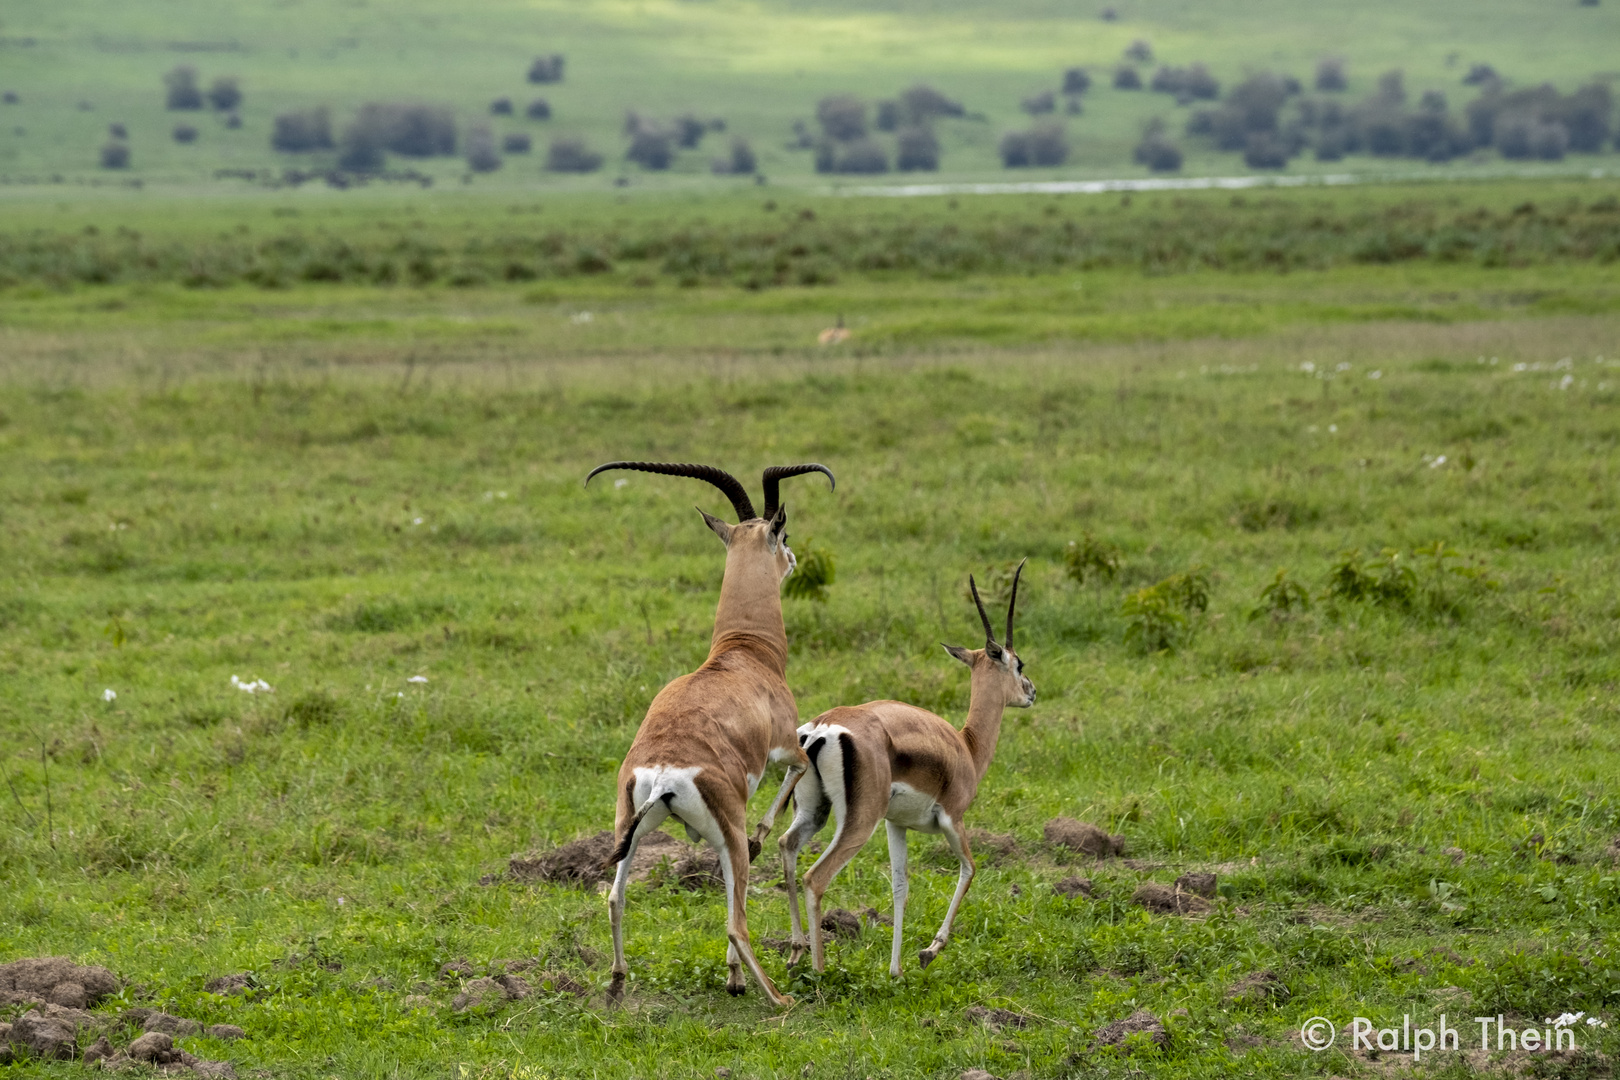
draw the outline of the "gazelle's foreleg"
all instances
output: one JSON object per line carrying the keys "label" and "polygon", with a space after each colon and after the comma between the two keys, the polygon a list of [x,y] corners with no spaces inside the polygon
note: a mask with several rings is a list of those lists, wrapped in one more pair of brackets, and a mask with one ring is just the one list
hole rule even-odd
{"label": "gazelle's foreleg", "polygon": [[780,839],[779,846],[783,859],[785,888],[790,911],[791,951],[788,961],[789,966],[797,964],[808,950],[809,946],[800,917],[799,888],[797,877],[797,855],[825,823],[831,808],[825,797],[815,770],[810,768],[800,780],[793,794],[795,816]]}
{"label": "gazelle's foreleg", "polygon": [[893,901],[893,936],[890,975],[897,978],[901,975],[901,961],[904,914],[909,889],[907,859],[907,840],[905,827],[890,820],[887,824],[887,836],[891,866],[891,882]]}
{"label": "gazelle's foreleg", "polygon": [[769,835],[777,815],[781,812],[809,766],[809,761],[802,749],[795,747],[798,759],[790,761],[781,789],[749,841],[747,847],[750,861],[756,858],[762,848],[763,840]]}
{"label": "gazelle's foreleg", "polygon": [[928,948],[922,950],[919,956],[920,965],[925,968],[935,959],[946,943],[959,908],[975,875],[975,867],[964,830],[959,823],[947,821],[942,816],[940,823],[942,832],[952,852],[959,860],[959,880],[942,925]]}

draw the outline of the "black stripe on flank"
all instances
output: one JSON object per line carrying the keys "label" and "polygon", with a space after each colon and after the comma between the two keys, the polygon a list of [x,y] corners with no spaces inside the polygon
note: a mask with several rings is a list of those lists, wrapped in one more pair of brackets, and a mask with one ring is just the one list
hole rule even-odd
{"label": "black stripe on flank", "polygon": [[808,757],[812,765],[815,766],[819,758],[819,754],[824,747],[826,742],[825,737],[818,737],[805,748]]}
{"label": "black stripe on flank", "polygon": [[842,753],[843,765],[844,795],[846,808],[854,804],[858,787],[856,768],[856,752],[852,737],[848,732],[840,732],[839,741]]}

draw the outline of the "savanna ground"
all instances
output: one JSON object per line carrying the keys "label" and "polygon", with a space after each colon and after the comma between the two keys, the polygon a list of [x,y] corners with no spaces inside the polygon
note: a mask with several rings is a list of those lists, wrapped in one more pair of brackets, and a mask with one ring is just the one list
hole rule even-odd
{"label": "savanna ground", "polygon": [[[267,1075],[760,1077],[1012,1075],[1346,1075],[1410,1064],[1305,1052],[1296,1035],[1306,1017],[1449,1020],[1475,1046],[1474,1015],[1613,1014],[1620,999],[1617,745],[1620,314],[1607,241],[1612,182],[1541,189],[1406,189],[1261,202],[966,202],[984,259],[883,268],[829,259],[821,284],[749,281],[611,251],[606,269],[539,262],[533,277],[193,276],[135,257],[104,276],[62,270],[85,226],[241,270],[269,257],[229,227],[293,229],[272,203],[140,210],[115,202],[31,208],[5,225],[57,255],[11,268],[0,299],[1,737],[8,790],[0,793],[0,958],[65,953],[125,978],[124,1000],[247,1029],[246,1042],[186,1045]],[[705,655],[723,554],[691,507],[723,508],[700,484],[631,474],[580,488],[590,466],[618,457],[710,460],[752,480],[764,464],[819,459],[839,475],[785,486],[794,547],[835,561],[826,599],[785,602],[800,713],[891,695],[962,717],[967,679],[937,642],[978,643],[966,574],[997,582],[1027,555],[1019,642],[1041,702],[1010,720],[969,824],[1017,842],[985,856],[950,946],[926,972],[913,961],[948,903],[955,867],[935,842],[915,843],[905,979],[890,981],[886,929],[834,942],[825,976],[763,962],[799,1003],[786,1014],[726,994],[719,894],[639,884],[630,893],[628,1007],[606,1008],[607,910],[593,890],[510,880],[506,861],[609,826],[615,767],[653,693]],[[593,990],[456,1013],[442,965],[528,958]],[[1227,260],[1044,262],[1019,225],[1069,219],[1099,252],[1225,229]],[[1575,1058],[1439,1055],[1421,1067],[1442,1075],[1608,1076],[1620,1027],[1583,1029]],[[945,228],[956,208],[820,199],[770,210],[821,229]],[[425,195],[418,206],[456,267],[513,231],[505,208]],[[1155,915],[1129,902],[1138,884],[1213,869],[1220,887],[1208,914]],[[656,229],[657,210],[581,204],[559,243],[568,252]],[[1042,824],[1062,814],[1123,834],[1128,860],[1084,861],[1044,843]],[[829,905],[887,907],[887,855],[877,840],[833,884]],[[1165,1020],[1169,1047],[1121,1056],[1092,1034],[1142,1007]],[[788,925],[769,843],[750,900],[755,941]],[[395,250],[363,221],[328,216],[308,230],[378,264]],[[209,995],[207,979],[252,971],[255,994]],[[841,312],[856,334],[837,349],[810,344]],[[965,1014],[982,1005],[1030,1019],[995,1031]],[[698,206],[716,229],[762,210]],[[1249,233],[1286,239],[1270,271]],[[1051,886],[1080,873],[1096,895],[1063,898]],[[1468,248],[1444,240],[1480,207]],[[12,1072],[68,1075],[79,1065],[30,1063]]]}

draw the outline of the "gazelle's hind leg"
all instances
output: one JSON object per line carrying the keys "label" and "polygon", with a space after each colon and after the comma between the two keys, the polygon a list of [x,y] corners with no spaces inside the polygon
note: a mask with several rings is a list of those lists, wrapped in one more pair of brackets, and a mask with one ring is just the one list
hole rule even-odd
{"label": "gazelle's hind leg", "polygon": [[959,908],[975,875],[975,867],[965,832],[959,823],[952,822],[942,816],[939,822],[943,834],[952,852],[959,860],[959,880],[942,925],[928,948],[922,950],[919,956],[920,965],[925,968],[936,958],[946,943]]}
{"label": "gazelle's hind leg", "polygon": [[[749,866],[747,840],[741,828],[728,823],[723,829],[724,834],[721,845],[717,845],[727,896],[728,962],[733,955],[739,954],[768,998],[778,1006],[792,1005],[794,999],[781,993],[763,970],[752,949],[746,919],[747,878]],[[740,984],[735,990],[728,980],[728,992],[739,993],[743,990]],[[740,970],[733,970],[740,982]]]}
{"label": "gazelle's hind leg", "polygon": [[800,779],[793,796],[795,816],[779,841],[779,847],[783,858],[785,887],[790,910],[791,952],[788,961],[789,967],[799,962],[810,948],[801,923],[797,875],[797,857],[799,852],[825,824],[832,807],[826,799],[815,770],[811,769]]}
{"label": "gazelle's hind leg", "polygon": [[[612,977],[607,996],[610,1004],[622,999],[628,968],[624,957],[623,938],[623,919],[627,886],[634,855],[643,835],[658,828],[669,812],[669,799],[661,795],[655,800],[649,800],[636,815],[623,825],[629,832],[624,845],[623,856],[618,862],[613,885],[609,894],[610,920],[614,957],[611,973]],[[630,803],[627,796],[620,806],[627,809]]]}
{"label": "gazelle's hind leg", "polygon": [[904,914],[909,889],[907,859],[907,840],[905,827],[890,820],[887,824],[887,836],[891,866],[891,881],[893,901],[893,933],[890,975],[897,978],[902,974],[901,961]]}
{"label": "gazelle's hind leg", "polygon": [[[806,747],[836,822],[834,836],[827,849],[805,875],[806,911],[813,969],[819,972],[826,970],[821,934],[821,899],[832,880],[870,838],[886,807],[849,799],[849,793],[857,789],[855,771],[857,758],[853,741],[848,731],[832,728],[832,733],[819,747],[813,742]],[[887,791],[887,778],[861,776],[860,784],[882,783],[882,790]]]}

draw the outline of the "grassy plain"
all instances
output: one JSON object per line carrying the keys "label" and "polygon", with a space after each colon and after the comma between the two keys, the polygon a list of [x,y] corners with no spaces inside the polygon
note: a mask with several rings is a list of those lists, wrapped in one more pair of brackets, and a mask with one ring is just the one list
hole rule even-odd
{"label": "grassy plain", "polygon": [[[1325,54],[1348,58],[1353,101],[1368,95],[1382,71],[1404,68],[1413,100],[1425,89],[1442,89],[1456,108],[1473,91],[1459,83],[1470,64],[1488,62],[1517,84],[1557,83],[1564,91],[1615,68],[1609,44],[1620,36],[1620,10],[1563,0],[1528,11],[1514,0],[1484,0],[1466,5],[1372,0],[1349,7],[1284,0],[1146,0],[1116,5],[1121,19],[1103,23],[1098,5],[1019,0],[988,6],[957,0],[861,5],[828,0],[590,0],[474,0],[454,8],[413,0],[368,5],[184,0],[107,6],[86,1],[13,0],[0,15],[0,81],[22,101],[0,108],[0,176],[20,180],[110,178],[95,165],[110,122],[126,124],[134,157],[129,177],[149,183],[197,183],[221,168],[279,169],[289,161],[268,148],[275,113],[326,104],[341,123],[366,101],[408,99],[448,103],[467,124],[484,120],[503,132],[583,134],[609,157],[608,174],[579,179],[542,174],[533,158],[512,157],[502,171],[475,183],[501,190],[603,188],[622,165],[624,111],[666,118],[685,111],[726,117],[730,131],[753,139],[764,173],[791,183],[815,182],[808,152],[786,149],[794,119],[812,120],[817,99],[841,91],[882,99],[921,79],[960,99],[984,119],[942,124],[943,167],[949,178],[1006,179],[994,149],[1002,131],[1027,124],[1018,102],[1042,89],[1056,89],[1065,67],[1085,64],[1099,77],[1084,114],[1068,122],[1075,155],[1063,175],[1133,175],[1130,151],[1150,117],[1163,116],[1179,131],[1185,114],[1167,95],[1113,91],[1106,78],[1133,40],[1150,40],[1161,63],[1205,63],[1228,85],[1251,70],[1274,69],[1307,79]],[[218,117],[165,112],[161,76],[181,62],[198,67],[203,79],[237,75],[246,93],[240,129],[227,129]],[[670,175],[636,178],[653,186],[713,185],[707,173],[720,139],[680,156]],[[521,105],[538,94],[552,101],[556,119],[545,125],[487,115],[488,102],[506,95]],[[532,87],[523,76],[533,55],[561,51],[569,57],[566,82]],[[1238,157],[1187,146],[1189,176],[1247,172]],[[445,183],[459,184],[465,165],[452,158],[418,165]],[[181,120],[196,122],[202,135],[190,145],[175,144],[169,132]],[[1462,162],[1438,168],[1411,162],[1401,168],[1450,176],[1478,168]],[[1366,159],[1324,166],[1329,172],[1384,170]],[[1295,171],[1324,168],[1302,158]]]}
{"label": "grassy plain", "polygon": [[[1350,263],[1291,272],[960,274],[848,273],[822,286],[640,285],[605,274],[516,283],[189,288],[174,282],[15,284],[0,295],[0,558],[0,741],[9,789],[0,794],[0,955],[71,954],[125,976],[129,999],[249,1030],[246,1043],[185,1045],[270,1075],[767,1077],[996,1075],[1341,1075],[1391,1065],[1303,1051],[1294,1036],[1305,1017],[1433,1018],[1504,1014],[1524,1020],[1620,1006],[1617,592],[1620,330],[1610,272],[1567,253],[1517,265]],[[797,480],[787,492],[794,543],[832,552],[838,572],[826,603],[787,602],[800,713],[885,695],[962,716],[967,683],[936,642],[975,640],[966,573],[991,576],[1028,555],[1021,638],[1041,704],[1012,716],[970,825],[1016,837],[1017,850],[985,860],[951,946],[931,968],[891,984],[882,930],[836,944],[821,978],[764,961],[800,1004],[785,1016],[726,994],[717,894],[637,886],[630,897],[630,1007],[605,1009],[607,915],[590,891],[500,880],[507,859],[607,827],[614,768],[653,692],[704,655],[722,556],[690,506],[717,502],[696,484],[645,477],[579,488],[589,467],[616,456],[712,460],[746,476],[775,461],[823,460],[839,474],[838,492]],[[530,956],[597,989],[585,1001],[543,994],[492,1014],[453,1014],[441,964]],[[1209,608],[1167,625],[1172,649],[1138,648],[1123,601],[1169,575],[1201,567],[1210,580]],[[1618,1025],[1583,1032],[1577,1059],[1437,1057],[1436,1074],[1605,1075]],[[1206,867],[1223,883],[1208,917],[1153,916],[1128,902],[1138,883]],[[1042,842],[1042,823],[1064,813],[1123,832],[1132,862],[1076,863]],[[915,844],[910,956],[942,914],[955,873],[942,848]],[[1120,1059],[1091,1033],[1141,1006],[1166,1019],[1170,1048]],[[834,883],[834,904],[886,906],[886,855],[877,842]],[[1390,578],[1387,547],[1412,582],[1357,601],[1328,592],[1346,550],[1376,583]],[[750,911],[755,936],[786,932],[770,845]],[[1069,544],[1089,537],[1119,553],[1117,576],[1069,576]],[[1309,607],[1275,612],[1261,598],[1281,567],[1310,592]],[[206,978],[248,969],[262,987],[249,999],[205,994]],[[1267,970],[1287,989],[1264,1001],[1232,1001],[1234,983]],[[995,1033],[963,1014],[981,1004],[1037,1018]],[[808,344],[841,311],[857,332],[843,350]],[[1076,871],[1096,881],[1098,899],[1061,899],[1050,886]],[[76,205],[72,228],[153,225]],[[443,220],[497,221],[489,206],[441,199]],[[194,236],[215,237],[230,211],[209,207]],[[966,211],[1039,216],[1036,201]],[[849,214],[922,213],[848,202]],[[230,676],[275,687],[246,695]]]}

